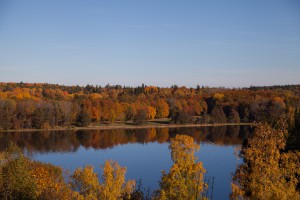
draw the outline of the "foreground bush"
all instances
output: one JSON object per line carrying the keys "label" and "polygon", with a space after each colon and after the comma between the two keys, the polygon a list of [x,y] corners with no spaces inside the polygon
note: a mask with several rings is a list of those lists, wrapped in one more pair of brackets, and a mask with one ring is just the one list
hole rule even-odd
{"label": "foreground bush", "polygon": [[8,199],[12,200],[16,199],[29,200],[41,199],[50,200],[57,199],[61,200],[72,199],[76,200],[81,199],[102,199],[113,200],[125,198],[126,199],[130,199],[130,194],[134,191],[135,181],[131,180],[125,183],[125,178],[126,168],[119,166],[117,162],[111,161],[105,162],[103,169],[102,182],[99,182],[98,175],[94,172],[92,167],[88,166],[83,169],[80,168],[76,170],[70,178],[70,184],[66,183],[63,178],[63,173],[61,168],[48,164],[32,161],[25,157],[17,146],[11,145],[6,151],[0,155],[0,199]]}
{"label": "foreground bush", "polygon": [[1,154],[0,171],[0,198],[3,199],[47,199],[68,199],[72,193],[67,184],[64,182],[62,174],[62,169],[49,164],[45,164],[38,162],[34,162],[25,157],[17,146],[11,145],[6,152]]}

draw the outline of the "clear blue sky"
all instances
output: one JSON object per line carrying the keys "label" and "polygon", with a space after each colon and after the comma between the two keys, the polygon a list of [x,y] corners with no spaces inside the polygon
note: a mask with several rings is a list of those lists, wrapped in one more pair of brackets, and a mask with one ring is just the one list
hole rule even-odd
{"label": "clear blue sky", "polygon": [[96,85],[117,84],[135,86],[144,83],[148,85],[169,86],[173,84],[191,86],[201,85],[210,86],[241,87],[255,85],[300,84],[300,0],[294,0],[227,0],[212,1],[168,0],[107,0],[103,1],[51,0],[46,1],[18,0],[0,0],[0,82],[46,82],[70,85],[77,84],[81,85],[92,84]]}

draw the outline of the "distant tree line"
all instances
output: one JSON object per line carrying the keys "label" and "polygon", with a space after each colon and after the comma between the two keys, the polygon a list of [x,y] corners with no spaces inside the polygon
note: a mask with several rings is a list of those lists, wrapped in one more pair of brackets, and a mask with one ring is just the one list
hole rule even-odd
{"label": "distant tree line", "polygon": [[80,86],[66,86],[54,84],[22,83],[0,83],[0,130],[29,128],[48,129],[52,127],[69,126],[87,126],[91,123],[112,123],[116,121],[124,122],[129,121],[138,125],[142,124],[150,120],[164,118],[169,118],[171,123],[179,124],[192,123],[228,123],[251,122],[266,122],[271,124],[283,118],[299,116],[300,104],[300,89],[299,85],[278,86],[268,87],[254,87],[239,89],[213,88],[202,87],[198,86],[194,88],[180,87],[176,85],[169,88],[142,85],[137,87],[129,87],[117,85],[112,86],[108,85],[104,87],[88,85],[84,87]]}

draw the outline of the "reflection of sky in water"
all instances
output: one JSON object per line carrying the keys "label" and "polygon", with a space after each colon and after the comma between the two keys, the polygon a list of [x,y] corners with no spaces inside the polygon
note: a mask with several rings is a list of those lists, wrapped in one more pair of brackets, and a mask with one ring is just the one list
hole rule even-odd
{"label": "reflection of sky in water", "polygon": [[[115,160],[122,166],[127,166],[127,172],[126,177],[129,179],[137,179],[141,178],[144,186],[149,187],[153,190],[158,188],[162,170],[168,171],[170,168],[172,163],[168,147],[168,143],[160,144],[156,142],[143,144],[134,143],[122,145],[119,145],[109,149],[96,150],[92,148],[88,148],[80,147],[75,153],[51,153],[43,154],[35,153],[33,159],[58,165],[66,169],[74,170],[75,168],[82,167],[88,164],[95,166],[95,170],[99,172],[100,170],[100,164],[109,159]],[[219,146],[209,143],[201,143],[200,152],[196,153],[207,171],[207,177],[215,177],[214,192],[214,199],[229,199],[229,195],[231,191],[231,175],[236,170],[237,160],[234,155],[235,146]]]}

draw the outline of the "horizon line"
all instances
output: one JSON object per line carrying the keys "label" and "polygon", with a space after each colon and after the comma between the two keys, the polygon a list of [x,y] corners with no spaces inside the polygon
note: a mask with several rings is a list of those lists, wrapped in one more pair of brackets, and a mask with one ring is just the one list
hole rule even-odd
{"label": "horizon line", "polygon": [[243,89],[255,87],[266,87],[295,86],[300,86],[300,83],[279,84],[267,85],[252,85],[245,87],[238,87],[240,86],[235,87],[217,86],[212,86],[200,84],[196,84],[196,86],[194,87],[189,87],[185,85],[180,85],[174,84],[170,86],[161,86],[142,83],[140,85],[134,86],[127,85],[123,84],[113,84],[107,83],[106,85],[90,84],[82,85],[84,84],[66,84],[58,83],[38,82],[22,82],[24,81],[16,82],[2,82],[1,80],[0,84],[32,84],[51,85],[56,85],[68,87],[78,87],[76,86],[83,87],[91,86],[94,87],[100,87],[104,88],[109,86],[111,87],[120,86],[123,88],[131,88],[144,87],[151,87],[149,86],[160,88],[170,88],[175,87],[182,88],[180,87],[191,88],[197,88],[198,86],[201,88],[209,88],[228,89]]}

